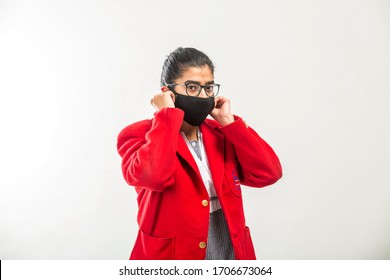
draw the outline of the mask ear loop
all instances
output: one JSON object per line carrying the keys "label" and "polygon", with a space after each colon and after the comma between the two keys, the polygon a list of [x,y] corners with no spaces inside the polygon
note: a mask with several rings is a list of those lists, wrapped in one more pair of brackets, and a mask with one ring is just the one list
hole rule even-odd
{"label": "mask ear loop", "polygon": [[167,88],[174,93],[175,97],[177,97],[178,93],[176,92],[175,91],[172,86],[168,86],[167,84]]}
{"label": "mask ear loop", "polygon": [[167,84],[165,79],[163,76],[162,80],[163,78],[163,83],[168,89],[174,93],[175,98],[179,95],[173,88],[173,87]]}

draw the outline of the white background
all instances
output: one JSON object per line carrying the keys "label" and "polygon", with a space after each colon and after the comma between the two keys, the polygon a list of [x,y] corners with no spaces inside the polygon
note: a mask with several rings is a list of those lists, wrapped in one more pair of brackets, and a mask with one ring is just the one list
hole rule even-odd
{"label": "white background", "polygon": [[243,117],[278,153],[284,169],[284,177],[273,186],[262,189],[243,188],[245,209],[258,257],[262,259],[390,259],[390,181],[389,176],[390,142],[389,113],[390,73],[390,1],[355,1],[349,0],[311,1],[221,1],[204,0],[190,1],[169,0],[159,1],[42,1],[0,1],[0,259],[128,259],[137,231],[136,217],[137,209],[135,192],[121,177],[120,158],[116,151],[116,137],[121,129],[132,122],[152,117],[154,110],[149,103],[151,96],[159,91],[159,81],[162,64],[167,54],[179,46],[198,48],[210,56],[216,66],[215,79],[222,84],[221,94],[231,99],[233,112]]}

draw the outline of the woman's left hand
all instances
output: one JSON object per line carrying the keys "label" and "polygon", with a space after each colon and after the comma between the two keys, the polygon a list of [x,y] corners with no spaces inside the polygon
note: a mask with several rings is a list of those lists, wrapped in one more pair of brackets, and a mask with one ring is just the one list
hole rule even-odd
{"label": "woman's left hand", "polygon": [[230,100],[227,98],[222,96],[218,96],[216,97],[215,98],[215,104],[214,108],[210,114],[213,118],[221,124],[221,126],[224,126],[233,122],[234,122],[234,117],[231,112],[230,105]]}

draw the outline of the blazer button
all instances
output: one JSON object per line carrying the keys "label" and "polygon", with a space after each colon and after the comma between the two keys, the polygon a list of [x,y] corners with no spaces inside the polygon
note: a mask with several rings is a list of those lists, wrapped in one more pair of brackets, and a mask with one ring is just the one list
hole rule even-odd
{"label": "blazer button", "polygon": [[199,245],[200,248],[203,249],[207,247],[205,246],[207,246],[205,242],[200,242]]}
{"label": "blazer button", "polygon": [[202,205],[205,207],[207,207],[209,204],[208,200],[202,200]]}

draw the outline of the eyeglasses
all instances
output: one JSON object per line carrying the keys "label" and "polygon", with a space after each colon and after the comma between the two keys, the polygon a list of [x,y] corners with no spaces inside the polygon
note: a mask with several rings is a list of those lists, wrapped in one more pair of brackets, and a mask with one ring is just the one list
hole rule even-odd
{"label": "eyeglasses", "polygon": [[187,95],[197,97],[195,96],[199,96],[203,88],[205,92],[208,97],[213,97],[217,96],[219,92],[220,84],[208,84],[203,86],[199,84],[195,83],[187,83],[185,84],[168,84],[167,86],[171,87],[176,86],[185,86]]}

